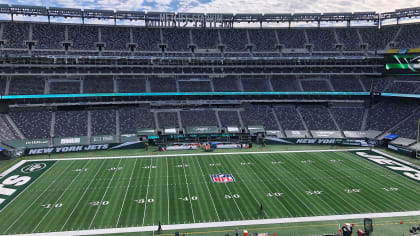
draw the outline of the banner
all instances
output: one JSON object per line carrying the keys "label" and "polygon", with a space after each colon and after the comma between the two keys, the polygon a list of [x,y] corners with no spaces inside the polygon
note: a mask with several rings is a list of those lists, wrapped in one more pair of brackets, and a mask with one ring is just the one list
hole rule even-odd
{"label": "banner", "polygon": [[338,145],[359,146],[376,146],[377,144],[376,140],[355,139],[330,138],[284,138],[266,137],[265,140],[266,140],[266,144],[315,144],[320,145],[324,144],[331,145]]}
{"label": "banner", "polygon": [[84,151],[108,150],[121,149],[125,149],[144,148],[145,146],[144,142],[140,141],[136,141],[134,142],[115,143],[109,144],[99,144],[85,145],[65,146],[61,146],[41,148],[30,148],[25,150],[25,154],[28,155],[52,154],[57,153],[79,152]]}

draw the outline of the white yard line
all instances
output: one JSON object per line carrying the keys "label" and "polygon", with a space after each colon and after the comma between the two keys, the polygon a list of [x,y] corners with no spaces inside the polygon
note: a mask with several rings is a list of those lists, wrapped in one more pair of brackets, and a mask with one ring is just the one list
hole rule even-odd
{"label": "white yard line", "polygon": [[[218,227],[243,226],[249,227],[256,225],[274,224],[295,223],[325,221],[349,220],[353,219],[374,218],[400,217],[415,216],[420,216],[420,211],[406,211],[404,212],[396,212],[374,213],[339,215],[316,216],[308,217],[283,218],[273,219],[251,220],[236,221],[214,222],[190,224],[182,224],[168,225],[164,226],[164,230],[198,229]],[[82,230],[78,231],[52,232],[33,234],[21,234],[17,236],[59,236],[82,235],[91,235],[106,234],[125,233],[155,231],[157,226],[147,226],[145,227],[110,228],[108,229]]]}
{"label": "white yard line", "polygon": [[335,152],[358,151],[366,151],[371,149],[365,148],[358,149],[336,149],[304,150],[281,151],[275,151],[253,152],[237,152],[215,153],[198,153],[176,154],[151,155],[128,156],[122,156],[100,157],[92,157],[72,158],[68,158],[46,159],[35,159],[29,161],[54,161],[59,160],[57,161],[80,160],[86,160],[93,159],[91,160],[112,159],[122,159],[138,158],[161,157],[167,157],[190,156],[209,156],[230,155],[257,154],[280,153],[295,153],[328,152]]}
{"label": "white yard line", "polygon": [[[224,184],[229,193],[229,194],[232,198],[233,202],[234,200],[235,205],[239,211],[239,212],[242,217],[242,218],[246,218],[245,217],[240,209],[240,208],[237,203],[234,196],[233,197],[234,193],[233,195],[232,193],[228,186],[228,183],[222,183],[220,184]],[[221,173],[218,167],[217,168],[217,164],[216,166],[217,172],[220,173]]]}
{"label": "white yard line", "polygon": [[166,166],[167,174],[166,172],[167,180],[167,192],[168,208],[168,224],[170,224],[170,206],[169,191],[169,176],[168,163],[167,156],[166,158]]}
{"label": "white yard line", "polygon": [[[101,200],[101,205],[100,203],[94,215],[88,228],[90,229],[102,205],[102,201],[103,202],[108,191],[113,180],[115,175],[118,170],[118,169],[115,169],[110,181],[109,182]],[[117,168],[118,168],[120,164],[122,159],[120,159],[117,165]]]}
{"label": "white yard line", "polygon": [[196,222],[193,208],[192,203],[192,201],[189,187],[187,178],[186,174],[185,165],[183,159],[183,157],[181,157],[183,169],[184,171],[184,175],[187,187],[188,195],[190,203],[193,219],[194,223]]}
{"label": "white yard line", "polygon": [[389,154],[383,152],[376,149],[373,149],[371,150],[377,153],[385,156],[395,160],[409,166],[420,170],[420,166],[414,164],[399,158],[393,156]]}
{"label": "white yard line", "polygon": [[91,180],[89,184],[86,188],[82,195],[79,199],[69,216],[67,218],[65,222],[61,228],[60,231],[62,231],[75,211],[78,207],[81,201],[89,189],[89,188],[91,185],[96,179],[96,177],[99,173],[99,172],[102,168],[105,163],[105,161],[103,161],[103,162],[99,168],[98,169],[94,176]]}
{"label": "white yard line", "polygon": [[144,203],[145,205],[143,219],[142,226],[144,226],[146,213],[147,208],[148,196],[149,191],[150,179],[151,174],[152,170],[152,164],[153,158],[151,158],[151,160],[149,168],[150,169],[148,179],[147,188],[146,192],[145,203]]}
{"label": "white yard line", "polygon": [[123,201],[119,214],[118,219],[116,225],[117,228],[118,226],[118,222],[119,224],[120,219],[124,206],[127,194],[132,180],[133,175],[136,165],[138,159],[136,159],[130,176],[128,185],[126,189]]}
{"label": "white yard line", "polygon": [[[64,190],[60,195],[56,201],[55,201],[53,205],[54,205],[58,204],[61,198],[62,198],[69,188],[80,175],[82,172],[81,170],[78,174],[77,172],[76,178],[75,176],[70,183]],[[48,209],[47,213],[45,214],[44,215],[39,222],[32,231],[33,232],[40,226],[42,222],[49,214],[52,211],[53,207],[49,208],[51,209]],[[90,161],[88,161],[84,166],[83,168],[86,168]]]}
{"label": "white yard line", "polygon": [[216,207],[214,201],[213,197],[208,186],[207,181],[205,178],[205,175],[203,171],[200,162],[199,164],[199,159],[197,158],[196,160],[198,164],[200,169],[203,176],[204,182],[208,191],[209,194],[214,208],[218,219],[220,222],[220,218]]}

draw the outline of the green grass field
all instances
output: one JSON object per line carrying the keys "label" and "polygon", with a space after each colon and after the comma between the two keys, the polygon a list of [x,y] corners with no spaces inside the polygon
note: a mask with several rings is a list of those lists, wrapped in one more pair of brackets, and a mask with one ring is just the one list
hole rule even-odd
{"label": "green grass field", "polygon": [[[418,198],[420,191],[420,184],[397,173],[377,165],[350,152],[300,152],[296,153],[222,155],[103,159],[89,160],[62,160],[50,163],[53,165],[0,212],[0,234],[9,234],[61,231],[106,228],[156,225],[160,220],[163,225],[174,224],[296,217],[380,212],[408,211],[420,210],[420,202]],[[210,174],[232,174],[236,182],[224,184],[211,182]],[[264,205],[264,211],[259,210],[260,203]]]}

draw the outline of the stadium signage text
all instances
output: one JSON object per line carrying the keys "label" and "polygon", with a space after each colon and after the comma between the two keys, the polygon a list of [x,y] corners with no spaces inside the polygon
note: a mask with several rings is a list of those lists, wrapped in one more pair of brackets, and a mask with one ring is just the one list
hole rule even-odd
{"label": "stadium signage text", "polygon": [[377,164],[385,167],[396,172],[408,177],[412,179],[420,182],[420,170],[409,166],[402,163],[396,160],[391,160],[382,155],[381,154],[370,151],[361,151],[359,152],[355,152],[355,154],[359,156],[367,159]]}
{"label": "stadium signage text", "polygon": [[296,144],[333,144],[337,143],[337,140],[335,139],[297,139],[296,142]]}
{"label": "stadium signage text", "polygon": [[49,148],[45,148],[29,149],[28,154],[28,155],[47,154],[56,153],[75,152],[86,151],[101,150],[105,150],[109,148],[109,144],[103,144],[101,145],[91,145],[83,146],[85,145],[74,146],[54,147]]}
{"label": "stadium signage text", "polygon": [[6,206],[10,202],[21,192],[40,176],[44,172],[56,162],[54,161],[44,161],[40,163],[38,162],[26,162],[20,167],[15,169],[9,173],[0,180],[0,210]]}

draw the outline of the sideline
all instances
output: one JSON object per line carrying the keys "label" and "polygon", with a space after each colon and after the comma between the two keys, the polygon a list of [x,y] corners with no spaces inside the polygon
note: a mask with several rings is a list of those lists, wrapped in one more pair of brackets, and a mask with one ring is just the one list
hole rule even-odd
{"label": "sideline", "polygon": [[[418,216],[420,215],[420,211],[408,211],[404,212],[396,212],[374,213],[339,215],[319,216],[307,217],[285,218],[272,219],[254,220],[233,221],[187,224],[163,225],[163,230],[197,229],[204,228],[239,226],[246,226],[259,225],[272,224],[295,223],[310,222],[321,221],[344,220],[367,218],[380,218],[395,217]],[[122,233],[144,232],[157,230],[157,226],[148,226],[144,227],[138,227],[116,228],[86,230],[74,231],[54,232],[30,234],[16,234],[23,236],[33,235],[34,236],[52,236],[87,235],[109,234]]]}
{"label": "sideline", "polygon": [[279,151],[266,151],[244,152],[237,152],[215,153],[194,153],[174,154],[152,155],[128,156],[120,156],[98,157],[89,157],[69,158],[65,158],[43,159],[34,159],[29,161],[57,161],[78,160],[90,160],[113,159],[125,159],[138,158],[161,157],[168,157],[191,156],[207,156],[228,155],[232,155],[255,154],[259,154],[282,153],[301,153],[308,152],[306,153],[315,152],[337,152],[358,151],[362,151],[371,150],[368,148],[359,148],[357,149],[331,149],[309,150],[301,150]]}

